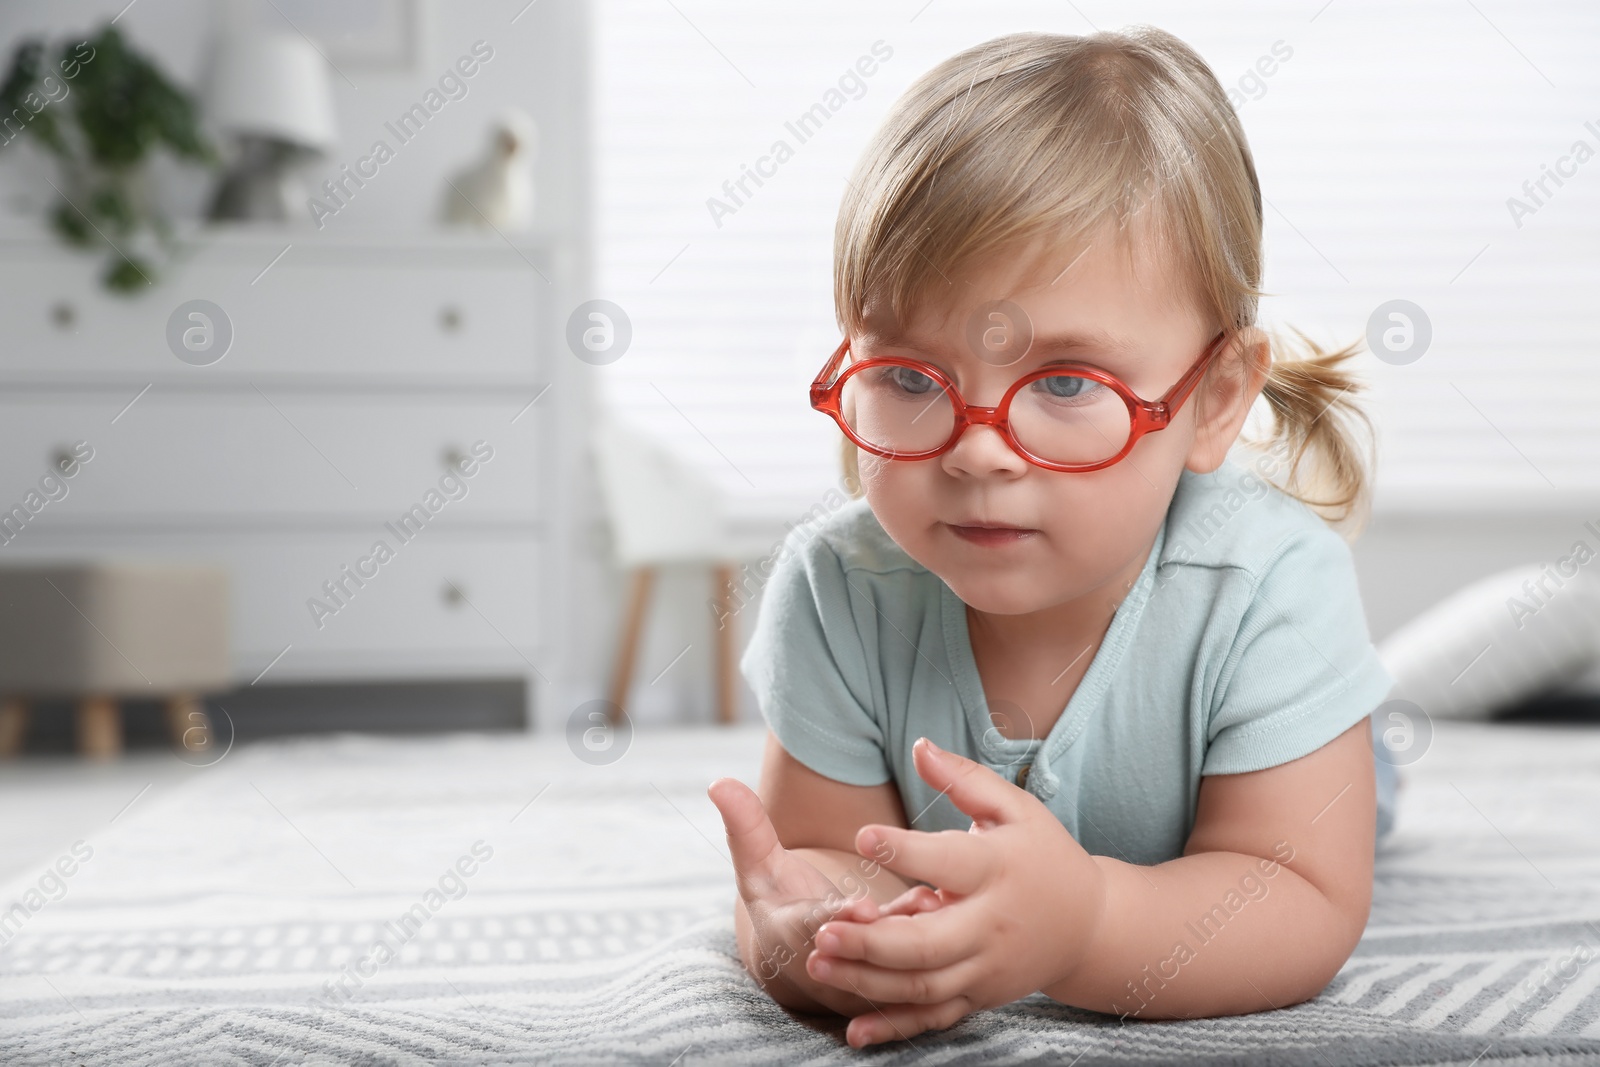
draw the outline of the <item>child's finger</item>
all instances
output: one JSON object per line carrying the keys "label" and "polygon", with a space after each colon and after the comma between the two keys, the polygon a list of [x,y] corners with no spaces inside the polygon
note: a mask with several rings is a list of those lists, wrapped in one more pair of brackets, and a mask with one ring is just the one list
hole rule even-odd
{"label": "child's finger", "polygon": [[831,897],[823,898],[820,905],[824,908],[831,908],[826,915],[826,921],[846,922],[860,924],[868,924],[880,917],[880,905],[868,895],[864,894],[858,897],[852,897],[834,893]]}
{"label": "child's finger", "polygon": [[736,778],[718,778],[708,788],[708,795],[722,816],[741,896],[746,901],[757,898],[773,881],[777,861],[783,852],[783,848],[758,795]]}
{"label": "child's finger", "polygon": [[951,966],[978,953],[985,942],[984,928],[959,908],[953,907],[913,916],[904,915],[885,917],[868,924],[826,922],[817,929],[815,951],[834,960],[860,961],[881,968],[922,971]]}
{"label": "child's finger", "polygon": [[858,854],[874,861],[907,879],[928,883],[961,896],[972,894],[986,882],[990,874],[992,852],[989,841],[984,836],[956,830],[926,832],[874,823],[864,826],[858,831],[855,843]]}
{"label": "child's finger", "polygon": [[1036,804],[1029,794],[1017,787],[990,768],[960,755],[940,749],[929,738],[921,737],[913,747],[913,761],[918,773],[929,785],[946,794],[959,810],[972,817],[977,825],[990,826],[1017,821],[1025,817],[1031,803]]}
{"label": "child's finger", "polygon": [[882,912],[878,904],[868,894],[855,899],[847,899],[833,915],[831,919],[860,923],[869,923],[881,916]]}
{"label": "child's finger", "polygon": [[936,890],[926,885],[919,885],[910,888],[892,901],[880,907],[878,912],[879,918],[891,915],[910,915],[935,910],[944,905]]}
{"label": "child's finger", "polygon": [[974,1010],[974,1005],[962,995],[940,1004],[908,1004],[884,1005],[880,1010],[852,1019],[846,1030],[847,1043],[854,1048],[861,1048],[871,1044],[910,1039],[925,1031],[948,1029]]}
{"label": "child's finger", "polygon": [[[939,1004],[970,989],[977,976],[975,960],[962,960],[951,966],[922,970],[888,968],[858,961],[822,955],[815,951],[805,958],[806,972],[812,979],[845,992],[853,992],[873,1005],[900,1004]],[[910,922],[905,919],[891,919],[886,922]]]}

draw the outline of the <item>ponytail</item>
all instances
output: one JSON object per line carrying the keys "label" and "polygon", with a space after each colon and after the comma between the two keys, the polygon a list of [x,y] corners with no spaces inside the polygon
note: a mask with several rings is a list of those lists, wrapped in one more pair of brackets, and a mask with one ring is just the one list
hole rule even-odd
{"label": "ponytail", "polygon": [[[1297,341],[1292,344],[1269,332],[1273,357],[1262,393],[1272,417],[1272,428],[1266,444],[1272,453],[1286,457],[1286,474],[1275,483],[1286,493],[1306,504],[1335,528],[1348,525],[1351,537],[1365,521],[1370,503],[1370,476],[1374,446],[1371,420],[1354,398],[1365,386],[1345,364],[1361,352],[1360,341],[1329,352],[1296,330]],[[1264,442],[1249,442],[1258,447]]]}

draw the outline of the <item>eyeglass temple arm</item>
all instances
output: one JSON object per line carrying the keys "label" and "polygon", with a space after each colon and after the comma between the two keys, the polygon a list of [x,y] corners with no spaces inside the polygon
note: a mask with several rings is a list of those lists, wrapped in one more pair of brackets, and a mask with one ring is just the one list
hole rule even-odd
{"label": "eyeglass temple arm", "polygon": [[820,402],[828,392],[832,381],[836,376],[839,368],[848,350],[849,338],[847,335],[841,342],[812,383],[810,389],[811,400],[814,405]]}
{"label": "eyeglass temple arm", "polygon": [[1158,409],[1157,417],[1164,423],[1171,418],[1199,383],[1212,360],[1228,338],[1228,331],[1224,330],[1216,336],[1192,366],[1154,406]]}

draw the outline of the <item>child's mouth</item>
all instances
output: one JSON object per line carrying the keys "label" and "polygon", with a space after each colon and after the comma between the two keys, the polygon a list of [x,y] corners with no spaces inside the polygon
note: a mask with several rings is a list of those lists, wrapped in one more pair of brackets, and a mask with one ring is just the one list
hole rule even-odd
{"label": "child's mouth", "polygon": [[957,536],[973,544],[996,547],[1015,544],[1028,539],[1038,532],[1032,529],[1001,525],[979,524],[969,525],[947,524],[948,528]]}

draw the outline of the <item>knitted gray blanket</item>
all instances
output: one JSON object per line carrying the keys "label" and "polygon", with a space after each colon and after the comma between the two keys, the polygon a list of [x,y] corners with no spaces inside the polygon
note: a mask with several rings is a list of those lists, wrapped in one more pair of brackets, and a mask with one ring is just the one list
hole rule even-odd
{"label": "knitted gray blanket", "polygon": [[755,783],[762,732],[757,728],[638,731],[623,758],[599,767],[577,760],[563,737],[333,738],[242,747],[163,800],[146,802],[0,891],[0,1060],[6,1064],[645,1063],[1167,1063],[1307,1065],[1600,1061],[1600,729],[1438,723],[1428,754],[1404,770],[1398,826],[1379,856],[1372,920],[1356,952],[1324,994],[1304,1004],[1258,1015],[1182,1022],[1125,1022],[1032,997],[906,1042],[853,1052],[842,1041],[842,1022],[795,1017],[772,1005],[740,967],[731,932],[732,876],[719,819],[703,788],[722,773]]}

